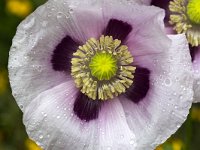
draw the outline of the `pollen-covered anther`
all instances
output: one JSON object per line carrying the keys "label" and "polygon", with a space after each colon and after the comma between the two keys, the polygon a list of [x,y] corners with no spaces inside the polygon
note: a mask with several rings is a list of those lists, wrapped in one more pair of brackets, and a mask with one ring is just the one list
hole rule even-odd
{"label": "pollen-covered anther", "polygon": [[170,19],[169,23],[173,25],[174,25],[174,30],[178,31],[176,32],[179,33],[186,33],[187,38],[189,43],[193,46],[197,46],[200,45],[200,8],[199,10],[200,5],[200,1],[198,0],[174,0],[170,2],[169,7],[170,13],[171,11]]}
{"label": "pollen-covered anther", "polygon": [[104,36],[102,35],[99,40],[92,38],[87,41],[85,45],[79,47],[77,51],[72,55],[74,56],[71,61],[72,65],[71,70],[71,74],[74,79],[76,85],[81,91],[83,93],[94,100],[98,99],[99,100],[104,100],[111,99],[120,94],[125,92],[127,88],[128,88],[132,85],[134,77],[134,73],[136,68],[132,66],[133,58],[129,51],[127,46],[121,44],[121,40],[115,39],[111,36]]}
{"label": "pollen-covered anther", "polygon": [[192,27],[191,26],[188,21],[188,19],[186,13],[186,9],[185,0],[173,0],[175,1],[170,1],[169,10],[173,13],[170,16],[170,24],[175,25],[174,29],[179,33],[183,33],[187,31],[187,30]]}

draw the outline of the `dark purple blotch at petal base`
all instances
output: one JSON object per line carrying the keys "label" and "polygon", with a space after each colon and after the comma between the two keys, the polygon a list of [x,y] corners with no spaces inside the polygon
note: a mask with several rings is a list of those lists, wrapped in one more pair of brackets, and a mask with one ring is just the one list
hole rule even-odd
{"label": "dark purple blotch at petal base", "polygon": [[80,46],[79,42],[77,42],[70,37],[71,36],[66,36],[56,47],[53,53],[51,61],[53,69],[57,71],[69,71],[67,72],[71,71],[71,64],[72,54],[77,51],[79,44]]}
{"label": "dark purple blotch at petal base", "polygon": [[195,58],[195,56],[198,50],[198,47],[193,46],[189,45],[190,53],[192,61],[193,62]]}
{"label": "dark purple blotch at petal base", "polygon": [[89,122],[87,121],[93,120],[98,118],[99,112],[103,103],[103,101],[99,100],[93,100],[84,94],[80,92],[79,92],[76,99],[74,103],[74,107],[73,110],[74,112],[80,119]]}
{"label": "dark purple blotch at petal base", "polygon": [[106,28],[103,33],[105,35],[111,36],[115,39],[121,40],[123,42],[127,37],[132,30],[132,26],[129,24],[125,22],[119,20],[113,19],[111,19],[108,23],[107,27]]}
{"label": "dark purple blotch at petal base", "polygon": [[134,74],[134,81],[130,88],[128,89],[127,90],[125,94],[123,95],[126,97],[130,100],[134,102],[134,103],[138,103],[146,96],[148,91],[150,87],[150,78],[149,80],[150,75],[150,71],[148,69],[139,67],[136,67],[136,70]]}

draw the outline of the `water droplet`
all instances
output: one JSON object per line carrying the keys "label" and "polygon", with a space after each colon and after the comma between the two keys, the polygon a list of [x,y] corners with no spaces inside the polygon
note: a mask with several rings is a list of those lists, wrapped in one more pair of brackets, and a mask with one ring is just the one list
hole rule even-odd
{"label": "water droplet", "polygon": [[129,142],[131,145],[134,145],[135,143],[134,139],[132,137]]}
{"label": "water droplet", "polygon": [[41,23],[43,27],[46,27],[48,23],[47,21],[44,21]]}
{"label": "water droplet", "polygon": [[62,18],[62,12],[58,12],[57,17],[58,19]]}
{"label": "water droplet", "polygon": [[73,12],[73,8],[69,8],[69,13],[72,14]]}
{"label": "water droplet", "polygon": [[34,26],[35,22],[35,18],[33,17],[29,17],[26,22],[23,26],[25,30],[27,30]]}
{"label": "water droplet", "polygon": [[43,135],[40,135],[39,138],[42,139],[43,139]]}
{"label": "water droplet", "polygon": [[166,86],[170,86],[171,85],[171,81],[168,77],[167,80],[166,78],[164,82]]}
{"label": "water droplet", "polygon": [[23,109],[23,105],[21,104],[19,105],[20,109]]}

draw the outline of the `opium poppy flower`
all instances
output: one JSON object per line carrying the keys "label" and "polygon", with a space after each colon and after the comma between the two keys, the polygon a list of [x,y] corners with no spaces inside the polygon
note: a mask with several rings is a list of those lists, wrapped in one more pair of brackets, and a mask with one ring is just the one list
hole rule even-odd
{"label": "opium poppy flower", "polygon": [[11,48],[9,62],[9,71],[10,81],[14,97],[23,112],[23,120],[29,137],[37,142],[42,148],[46,149],[61,150],[107,150],[150,150],[155,148],[159,144],[163,142],[172,134],[176,131],[185,120],[192,102],[193,92],[192,87],[193,83],[193,79],[191,71],[192,67],[190,59],[189,50],[185,35],[166,35],[163,21],[164,15],[164,11],[153,6],[141,6],[130,1],[100,0],[49,0],[47,3],[41,6],[21,23],[19,26]]}

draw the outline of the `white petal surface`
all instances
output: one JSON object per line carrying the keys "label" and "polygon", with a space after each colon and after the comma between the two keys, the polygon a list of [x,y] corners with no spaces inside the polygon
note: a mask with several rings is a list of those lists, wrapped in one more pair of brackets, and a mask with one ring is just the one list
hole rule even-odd
{"label": "white petal surface", "polygon": [[152,0],[141,0],[142,3],[148,5],[150,5]]}
{"label": "white petal surface", "polygon": [[76,95],[77,91],[74,86],[73,82],[69,81],[68,82],[61,84],[38,95],[24,111],[24,122],[29,136],[33,139],[43,148],[47,150],[84,150],[103,150],[107,149],[124,150],[134,150],[136,145],[135,140],[135,136],[129,128],[127,124],[124,112],[121,104],[118,99],[108,102],[102,108],[99,114],[99,119],[88,122],[81,121],[73,112],[73,105]]}
{"label": "white petal surface", "polygon": [[126,3],[131,4],[135,3],[139,4],[150,5],[151,1],[152,0],[117,0],[122,3],[124,3],[128,4]]}
{"label": "white petal surface", "polygon": [[169,38],[167,37],[165,32],[163,20],[164,16],[164,10],[158,8],[153,6],[146,6],[134,4],[130,5],[125,4],[121,5],[118,4],[118,2],[114,2],[111,0],[107,0],[110,2],[104,4],[103,8],[104,18],[106,23],[111,18],[121,20],[128,23],[133,26],[132,27],[133,29],[127,39],[129,39],[124,43],[128,45],[130,51],[132,52],[133,56],[139,56],[143,55],[159,53],[169,48],[170,42]]}
{"label": "white petal surface", "polygon": [[194,77],[195,78],[194,85],[194,102],[200,102],[200,45],[197,51],[197,55],[196,53],[194,61],[193,63]]}
{"label": "white petal surface", "polygon": [[[150,88],[146,96],[139,104],[135,104],[128,100],[121,99],[123,105],[129,126],[135,134],[138,145],[137,150],[147,150],[154,149],[158,145],[163,142],[172,134],[178,129],[185,120],[189,112],[189,109],[191,106],[193,96],[192,85],[193,83],[191,60],[187,43],[184,35],[178,35],[172,36],[172,35],[168,37],[173,41],[170,49],[159,55],[155,56],[156,61],[152,60],[155,66],[153,70],[151,70],[150,81]],[[140,61],[145,60],[145,58]]]}
{"label": "white petal surface", "polygon": [[13,43],[10,51],[9,64],[9,73],[10,81],[14,97],[16,98],[18,104],[22,110],[40,93],[61,83],[67,81],[66,73],[58,72],[54,71],[52,67],[51,61],[53,52],[55,48],[66,35],[68,35],[77,40],[83,43],[90,37],[97,37],[103,29],[103,23],[102,15],[99,3],[95,3],[91,2],[89,4],[85,1],[77,3],[77,1],[67,1],[62,0],[58,1],[49,1],[45,4],[41,6],[21,23],[18,27],[17,32],[13,40]]}
{"label": "white petal surface", "polygon": [[[185,45],[186,41],[183,35],[166,37],[164,30],[164,26],[162,22],[164,14],[162,10],[154,7],[140,6],[136,4],[130,5],[123,0],[124,5],[119,5],[118,1],[104,0],[51,0],[39,8],[23,22],[19,26],[10,52],[9,65],[9,73],[13,94],[24,113],[24,123],[27,129],[29,136],[45,149],[51,150],[80,150],[84,149],[89,150],[103,150],[107,149],[122,150],[149,150],[164,141],[168,137],[181,125],[185,118],[191,105],[192,91],[192,78],[190,78],[191,68],[189,61],[188,47]],[[151,78],[151,90],[144,101],[138,105],[127,102],[124,98],[121,102],[117,99],[107,102],[102,108],[99,114],[99,118],[88,123],[80,120],[73,112],[73,105],[77,91],[70,77],[66,76],[64,72],[57,72],[53,70],[50,62],[53,51],[57,44],[67,35],[84,43],[89,37],[98,37],[111,18],[122,20],[127,22],[133,26],[133,30],[129,36],[127,43],[131,51],[135,58],[135,63],[148,68],[152,71]],[[164,50],[168,50],[172,39],[172,45],[169,52]],[[180,67],[182,69],[177,72]]]}

